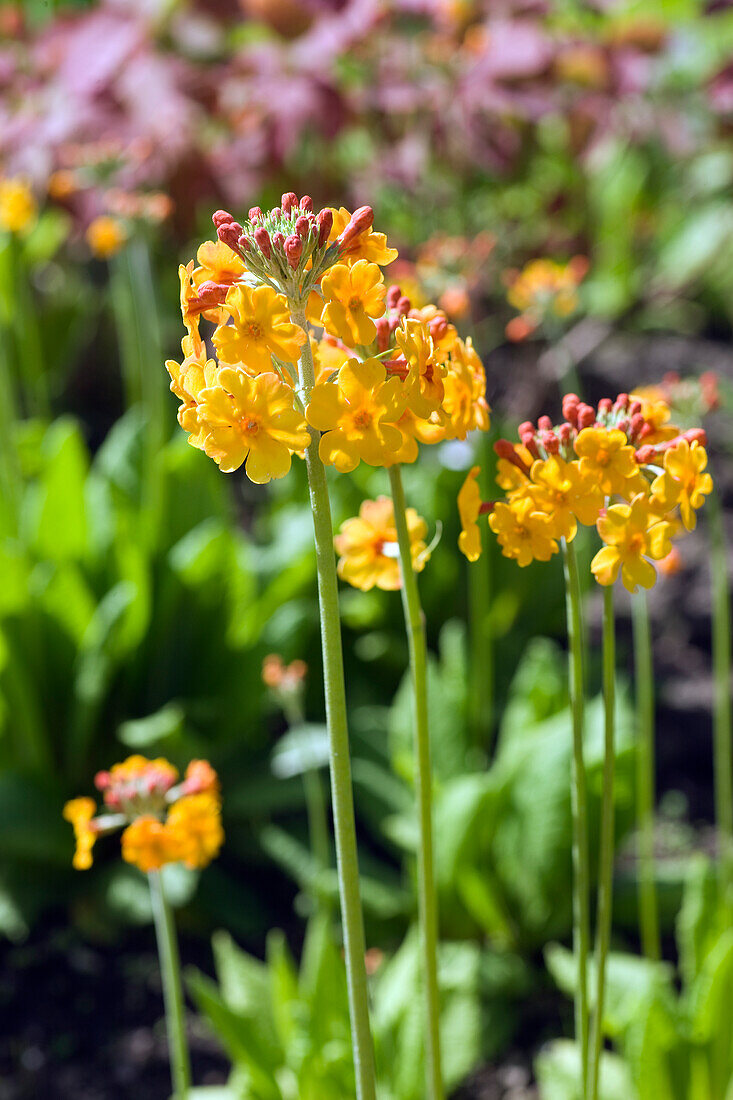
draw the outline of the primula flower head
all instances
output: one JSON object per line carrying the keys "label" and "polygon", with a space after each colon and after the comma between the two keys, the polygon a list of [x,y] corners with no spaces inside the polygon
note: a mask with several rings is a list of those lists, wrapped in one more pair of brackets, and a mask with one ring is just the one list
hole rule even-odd
{"label": "primula flower head", "polygon": [[245,463],[247,476],[257,484],[284,477],[290,469],[292,453],[303,450],[310,442],[310,434],[303,416],[293,408],[293,390],[273,373],[265,373],[252,378],[233,367],[220,367],[214,384],[201,392],[196,415],[205,427],[204,450],[220,467],[223,472],[232,472]]}
{"label": "primula flower head", "polygon": [[578,520],[585,525],[593,525],[604,503],[602,490],[592,476],[582,471],[578,462],[570,462],[558,455],[551,455],[546,459],[538,459],[533,463],[530,474],[532,483],[527,490],[537,507],[552,519],[556,537],[563,537],[569,542],[575,537]]}
{"label": "primula flower head", "polygon": [[13,233],[22,233],[30,229],[35,224],[37,217],[37,205],[32,192],[27,182],[20,178],[10,178],[0,179],[0,229]]}
{"label": "primula flower head", "polygon": [[521,315],[508,323],[506,333],[508,338],[514,340],[523,339],[533,331],[550,315],[563,320],[577,311],[579,303],[577,289],[588,270],[588,261],[583,257],[575,257],[565,265],[546,259],[533,260],[520,272],[507,272],[506,279],[508,285],[507,300]]}
{"label": "primula flower head", "polygon": [[272,370],[272,355],[287,363],[296,363],[306,336],[302,329],[291,322],[286,299],[269,286],[253,288],[239,284],[231,287],[227,293],[224,307],[234,324],[218,326],[212,338],[222,362],[241,365],[242,369],[253,375]]}
{"label": "primula flower head", "polygon": [[351,359],[339,370],[336,383],[322,383],[314,387],[306,413],[308,423],[323,433],[318,448],[323,463],[334,466],[341,472],[350,472],[363,460],[372,466],[389,465],[404,439],[396,424],[405,409],[406,398],[398,378],[387,379],[385,366],[376,359],[359,360]]}
{"label": "primula flower head", "polygon": [[657,516],[650,508],[648,497],[641,493],[629,503],[613,504],[597,522],[598,532],[606,545],[596,554],[591,564],[591,569],[598,583],[605,586],[613,584],[621,570],[623,584],[629,592],[635,592],[639,585],[647,589],[655,586],[656,574],[654,567],[648,559],[661,560],[671,552],[671,525]]}
{"label": "primula flower head", "polygon": [[327,332],[343,341],[349,347],[370,345],[376,337],[377,330],[372,318],[380,317],[384,311],[384,300],[386,292],[382,274],[378,266],[366,260],[360,260],[352,265],[341,263],[335,265],[322,277],[321,288],[325,303],[320,320]]}
{"label": "primula flower head", "polygon": [[[353,586],[366,592],[375,587],[385,590],[397,590],[402,586],[397,536],[394,520],[393,501],[386,497],[380,497],[376,500],[365,500],[360,507],[359,515],[344,522],[334,541],[339,558],[338,567],[339,576]],[[407,508],[406,513],[413,568],[417,573],[423,570],[430,554],[426,545],[427,525],[413,508]]]}
{"label": "primula flower head", "polygon": [[95,777],[96,786],[104,793],[105,812],[95,818],[95,804],[91,798],[75,798],[64,806],[64,816],[74,827],[76,850],[73,862],[76,869],[88,869],[92,863],[91,851],[97,836],[123,829],[121,840],[123,859],[145,872],[156,871],[167,864],[181,861],[190,867],[205,867],[218,852],[223,841],[218,777],[207,761],[193,760],[187,768],[183,782],[177,785],[178,770],[165,759],[150,760],[140,755],[135,755]]}

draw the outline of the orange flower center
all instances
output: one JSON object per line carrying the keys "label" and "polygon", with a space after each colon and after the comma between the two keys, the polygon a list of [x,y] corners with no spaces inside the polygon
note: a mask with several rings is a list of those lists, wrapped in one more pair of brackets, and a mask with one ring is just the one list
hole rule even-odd
{"label": "orange flower center", "polygon": [[596,460],[597,464],[601,466],[607,466],[610,460],[610,455],[608,451],[604,449],[600,449],[597,453]]}
{"label": "orange flower center", "polygon": [[630,553],[636,554],[640,554],[643,550],[645,546],[645,539],[643,534],[637,533],[630,538],[628,544],[628,549]]}
{"label": "orange flower center", "polygon": [[354,427],[360,430],[364,430],[370,426],[372,422],[372,414],[366,409],[361,409],[353,415],[353,423]]}
{"label": "orange flower center", "polygon": [[349,299],[348,304],[348,310],[352,311],[356,310],[361,304],[361,300],[358,296],[354,295]]}
{"label": "orange flower center", "polygon": [[260,421],[250,416],[240,417],[239,424],[240,429],[243,434],[253,436],[257,434],[261,427]]}
{"label": "orange flower center", "polygon": [[257,341],[263,339],[263,329],[256,321],[248,321],[244,327],[245,333],[253,340]]}

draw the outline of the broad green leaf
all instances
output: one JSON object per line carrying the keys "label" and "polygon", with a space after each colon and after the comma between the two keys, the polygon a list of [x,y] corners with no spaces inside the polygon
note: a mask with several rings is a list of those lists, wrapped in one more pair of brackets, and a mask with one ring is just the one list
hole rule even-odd
{"label": "broad green leaf", "polygon": [[[540,1100],[584,1100],[584,1092],[580,1084],[581,1073],[580,1052],[575,1044],[567,1040],[557,1040],[542,1050],[535,1061],[535,1070],[540,1090]],[[636,1100],[637,1094],[628,1068],[618,1056],[603,1052],[600,1065],[599,1100]]]}
{"label": "broad green leaf", "polygon": [[67,418],[59,418],[49,428],[42,442],[43,467],[37,484],[29,488],[24,503],[23,528],[29,543],[41,558],[53,561],[80,560],[86,555],[88,534],[85,492],[85,484],[89,466],[88,453],[77,424]]}
{"label": "broad green leaf", "polygon": [[325,725],[304,723],[292,727],[280,738],[272,754],[271,765],[273,774],[279,778],[287,778],[302,775],[306,772],[324,767],[328,764],[329,754],[328,730]]}

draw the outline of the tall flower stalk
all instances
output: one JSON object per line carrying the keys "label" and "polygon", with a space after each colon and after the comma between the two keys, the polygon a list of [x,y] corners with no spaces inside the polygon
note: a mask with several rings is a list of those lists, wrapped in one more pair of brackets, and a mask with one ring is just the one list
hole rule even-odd
{"label": "tall flower stalk", "polygon": [[174,918],[165,893],[164,883],[160,871],[149,871],[148,876],[163,988],[174,1100],[187,1100],[192,1082],[190,1058],[185,1030],[185,1012],[180,963]]}
{"label": "tall flower stalk", "polygon": [[644,955],[651,959],[659,959],[661,955],[658,903],[656,886],[654,842],[655,768],[655,737],[653,663],[649,613],[646,593],[641,591],[632,596],[632,612],[637,724],[636,768],[636,812],[638,843],[640,939]]}
{"label": "tall flower stalk", "polygon": [[595,964],[596,978],[596,995],[590,1036],[589,1069],[587,1092],[588,1100],[598,1100],[599,1073],[603,1036],[603,1020],[606,980],[606,968],[611,935],[613,890],[614,834],[615,724],[615,623],[612,585],[604,588],[603,599],[602,661],[603,673],[604,727],[604,754],[601,809],[601,823]]}
{"label": "tall flower stalk", "polygon": [[[333,547],[333,526],[325,467],[319,455],[319,434],[311,429],[311,440],[305,451],[315,541],[325,698],[328,733],[334,833],[336,850],[357,1095],[358,1100],[376,1100],[376,1089],[373,1045],[370,1028],[365,960],[365,938],[360,896],[358,858],[352,786],[336,564]],[[302,400],[307,404],[315,384],[315,370],[304,307],[300,301],[290,301],[291,319],[307,336],[299,362],[299,377]]]}
{"label": "tall flower stalk", "polygon": [[427,1100],[440,1100],[444,1097],[440,1043],[440,1006],[437,970],[438,911],[433,859],[432,776],[427,687],[427,651],[425,623],[412,556],[412,548],[400,464],[389,466],[389,476],[400,558],[402,579],[401,592],[409,650],[412,685],[416,769],[415,774],[419,827],[418,864],[418,904],[427,1020],[426,1048]]}
{"label": "tall flower stalk", "polygon": [[575,1023],[576,1039],[580,1049],[582,1081],[587,1080],[588,1066],[589,1035],[588,980],[587,976],[590,936],[587,783],[584,753],[584,712],[585,708],[582,607],[579,575],[574,544],[565,542],[563,548],[568,646],[569,688],[572,722],[573,758],[571,792],[572,820],[573,886],[573,942],[577,971],[575,999]]}
{"label": "tall flower stalk", "polygon": [[731,618],[727,550],[721,503],[718,493],[711,494],[709,514],[710,528],[710,558],[712,593],[712,637],[714,684],[713,728],[714,742],[715,808],[719,849],[719,874],[722,891],[730,904],[731,899],[728,895],[733,879],[733,703],[731,699]]}

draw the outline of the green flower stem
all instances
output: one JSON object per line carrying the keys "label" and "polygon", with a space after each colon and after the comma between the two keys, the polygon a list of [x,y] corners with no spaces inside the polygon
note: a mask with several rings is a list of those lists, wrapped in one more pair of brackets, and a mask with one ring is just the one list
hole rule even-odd
{"label": "green flower stem", "polygon": [[712,595],[712,639],[714,682],[714,707],[713,711],[715,794],[716,819],[719,849],[719,874],[721,885],[727,895],[733,879],[733,724],[731,690],[731,618],[728,576],[727,549],[721,502],[718,493],[714,491],[709,498],[708,509],[710,528],[710,556]]}
{"label": "green flower stem", "polygon": [[571,792],[572,814],[574,883],[573,896],[573,945],[578,970],[575,1000],[575,1022],[576,1038],[581,1051],[582,1089],[587,1078],[589,1025],[587,975],[590,937],[587,799],[587,784],[584,757],[584,713],[585,709],[582,608],[577,560],[574,544],[563,541],[568,645],[569,649],[569,687],[572,715],[573,749],[573,766]]}
{"label": "green flower stem", "polygon": [[418,887],[419,914],[425,985],[427,1022],[426,1046],[427,1100],[442,1100],[444,1095],[441,1064],[440,1037],[440,1009],[437,971],[438,915],[433,859],[432,783],[427,690],[427,651],[424,616],[421,605],[416,575],[413,566],[405,498],[400,465],[389,466],[389,476],[399,548],[402,578],[401,592],[409,650],[413,695],[416,765],[416,788],[419,814]]}
{"label": "green flower stem", "polygon": [[654,833],[655,781],[655,739],[653,661],[647,595],[643,589],[632,596],[632,609],[637,721],[636,785],[639,864],[639,895],[640,935],[643,954],[649,959],[658,960],[661,956],[658,904],[655,880]]}
{"label": "green flower stem", "polygon": [[[373,1045],[370,1028],[365,960],[365,939],[360,895],[357,844],[352,787],[336,565],[330,503],[325,468],[320,458],[318,433],[311,431],[311,442],[305,452],[315,539],[327,722],[330,746],[330,766],[334,835],[335,839],[357,1094],[357,1100],[375,1100],[376,1092]],[[315,372],[309,337],[303,347],[299,366],[300,386],[305,404],[315,383]],[[290,303],[292,320],[309,336],[308,326],[302,305]]]}
{"label": "green flower stem", "polygon": [[157,943],[162,977],[172,1081],[175,1100],[187,1100],[191,1086],[191,1066],[185,1031],[184,1002],[180,971],[180,963],[173,915],[165,895],[163,880],[159,871],[148,872]]}
{"label": "green flower stem", "polygon": [[614,842],[615,711],[615,682],[616,670],[613,586],[603,588],[603,687],[604,709],[604,754],[596,944],[596,999],[591,1030],[590,1061],[587,1095],[590,1100],[598,1100],[599,1070],[603,1036],[603,1017],[605,994],[606,965],[610,943],[612,916]]}

